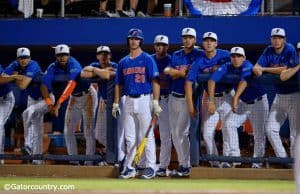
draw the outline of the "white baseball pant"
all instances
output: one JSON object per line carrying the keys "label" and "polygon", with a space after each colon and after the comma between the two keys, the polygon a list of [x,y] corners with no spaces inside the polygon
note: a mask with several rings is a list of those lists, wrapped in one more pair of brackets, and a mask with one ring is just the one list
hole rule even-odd
{"label": "white baseball pant", "polygon": [[0,97],[0,154],[4,154],[5,136],[5,130],[4,126],[10,115],[13,109],[15,102],[15,98],[12,91],[6,95],[2,97]]}
{"label": "white baseball pant", "polygon": [[[37,101],[29,96],[28,97],[27,107],[24,111],[22,115],[23,119],[24,131],[25,145],[30,147],[32,149],[32,153],[35,154],[42,154],[43,132],[43,122],[44,114],[48,112],[48,107],[45,102],[44,99],[40,98]],[[53,103],[55,100],[55,98],[53,94],[49,95]]]}
{"label": "white baseball pant", "polygon": [[[223,96],[221,97],[215,97],[215,103],[216,109],[214,114],[212,115],[207,111],[208,107],[205,112],[204,111],[203,122],[203,137],[206,144],[207,154],[212,155],[218,155],[218,151],[216,146],[214,137],[215,135],[215,130],[219,120],[223,121],[222,126],[223,126],[231,110],[232,92],[227,93],[223,92]],[[223,155],[228,155],[229,151],[229,140],[226,135],[227,134],[235,135],[232,130],[224,133],[224,127],[222,130],[223,134],[225,133],[225,136],[223,135]],[[207,107],[209,102],[207,101]]]}
{"label": "white baseball pant", "polygon": [[160,105],[163,111],[160,114],[158,118],[158,122],[160,135],[161,144],[160,149],[160,155],[159,162],[160,160],[159,168],[162,168],[167,169],[170,163],[171,153],[172,146],[171,133],[169,122],[168,100],[169,97],[165,97],[161,96]]}
{"label": "white baseball pant", "polygon": [[281,126],[287,118],[289,119],[290,131],[290,151],[292,158],[294,155],[295,143],[296,131],[300,129],[300,121],[298,117],[299,115],[300,104],[299,102],[300,96],[300,92],[296,92],[291,94],[276,94],[275,98],[271,107],[271,108],[266,125],[266,133],[269,140],[274,150],[277,157],[287,157],[287,153],[282,144],[281,139],[279,133]]}
{"label": "white baseball pant", "polygon": [[95,132],[95,138],[106,147],[107,145],[107,108],[106,102],[102,99],[104,98],[100,97],[98,105],[98,109],[96,121]]}
{"label": "white baseball pant", "polygon": [[[151,118],[151,105],[150,103],[151,99],[151,95],[142,95],[138,98],[133,98],[126,95],[123,110],[124,113],[122,117],[124,119],[122,123],[124,128],[126,149],[127,151],[127,156],[125,160],[124,167],[133,168],[132,164],[136,151],[137,147],[141,142],[141,141],[145,135],[148,128],[150,124]],[[154,136],[153,130],[151,130],[148,137],[146,144],[145,150],[144,152],[146,160],[146,167],[149,167],[155,169],[156,159],[155,141]]]}
{"label": "white baseball pant", "polygon": [[69,155],[77,155],[78,153],[76,138],[74,132],[76,130],[76,126],[82,119],[83,123],[83,127],[84,135],[86,142],[86,155],[94,155],[96,148],[96,140],[94,136],[94,126],[95,114],[97,107],[97,93],[95,89],[91,86],[88,93],[83,95],[79,97],[71,96],[69,100],[67,110],[66,110],[64,130],[65,140],[67,146],[67,150]]}
{"label": "white baseball pant", "polygon": [[[265,152],[265,132],[264,128],[268,114],[269,110],[267,95],[263,95],[261,100],[257,101],[256,99],[253,104],[248,104],[242,101],[239,102],[238,109],[238,113],[230,112],[228,117],[223,126],[223,135],[227,139],[229,139],[229,152],[227,156],[240,156],[239,142],[238,135],[236,132],[238,127],[240,127],[248,118],[250,121],[252,126],[254,139],[254,152],[253,157],[263,157]],[[226,134],[231,131],[235,131],[233,133]]]}
{"label": "white baseball pant", "polygon": [[122,161],[124,158],[126,154],[125,139],[125,134],[123,124],[125,112],[124,111],[125,96],[122,96],[120,101],[119,103],[120,111],[120,115],[117,119],[118,129],[118,161]]}
{"label": "white baseball pant", "polygon": [[169,98],[168,106],[169,116],[169,123],[171,130],[171,134],[173,142],[174,145],[176,150],[179,162],[179,165],[185,167],[190,167],[190,147],[189,136],[190,118],[187,107],[187,104],[185,98],[179,98],[175,97],[171,94]]}

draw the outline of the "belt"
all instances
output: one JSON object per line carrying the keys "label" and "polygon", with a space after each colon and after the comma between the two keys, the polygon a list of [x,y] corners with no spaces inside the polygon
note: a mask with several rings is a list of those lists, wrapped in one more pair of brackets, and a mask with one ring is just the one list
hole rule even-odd
{"label": "belt", "polygon": [[170,96],[168,95],[161,95],[159,98],[159,100],[168,98]]}
{"label": "belt", "polygon": [[88,89],[86,90],[85,90],[81,92],[73,94],[72,95],[72,96],[79,97],[83,96],[84,95],[89,93],[89,89]]}
{"label": "belt", "polygon": [[261,96],[252,101],[244,102],[247,104],[255,104],[255,102],[260,101],[264,98]]}
{"label": "belt", "polygon": [[171,93],[172,95],[173,96],[177,98],[185,98],[185,95],[183,94],[181,94],[173,92]]}
{"label": "belt", "polygon": [[130,95],[126,95],[132,98],[139,98],[144,95],[148,95],[146,94],[128,94]]}
{"label": "belt", "polygon": [[[216,93],[215,92],[214,97],[223,97],[226,93],[227,94],[231,91],[225,91],[220,93]],[[224,93],[225,93],[225,94],[224,94]]]}

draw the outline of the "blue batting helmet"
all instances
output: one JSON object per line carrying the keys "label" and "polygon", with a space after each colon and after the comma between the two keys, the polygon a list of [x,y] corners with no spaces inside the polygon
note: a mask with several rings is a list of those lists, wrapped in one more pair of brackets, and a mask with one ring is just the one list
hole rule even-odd
{"label": "blue batting helmet", "polygon": [[130,38],[138,38],[142,40],[144,39],[144,36],[142,30],[134,28],[133,28],[129,30],[128,33],[127,39]]}

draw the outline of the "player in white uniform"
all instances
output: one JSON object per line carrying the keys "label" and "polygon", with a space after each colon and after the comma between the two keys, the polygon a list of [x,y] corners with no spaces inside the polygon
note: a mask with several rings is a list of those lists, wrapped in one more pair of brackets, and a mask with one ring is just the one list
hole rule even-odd
{"label": "player in white uniform", "polygon": [[191,64],[200,56],[202,52],[198,49],[194,48],[196,41],[196,32],[194,28],[184,28],[181,34],[182,38],[183,48],[173,53],[171,65],[165,68],[164,72],[169,75],[172,79],[171,86],[171,94],[169,98],[168,106],[169,114],[169,119],[171,130],[172,139],[176,150],[179,162],[179,168],[171,174],[172,176],[187,177],[190,175],[190,144],[189,139],[190,117],[188,113],[187,102],[186,104],[184,86],[187,73],[190,68]]}
{"label": "player in white uniform", "polygon": [[160,149],[160,154],[159,159],[160,163],[159,165],[159,169],[156,173],[157,176],[167,176],[168,168],[170,162],[172,145],[171,137],[171,133],[169,123],[168,102],[170,90],[170,84],[171,80],[169,75],[164,74],[163,70],[168,66],[170,66],[171,60],[171,56],[167,53],[169,46],[169,40],[167,36],[163,35],[157,35],[154,39],[154,44],[155,54],[152,55],[157,64],[160,75],[159,74],[160,92],[160,99],[159,103],[163,110],[158,119],[159,128],[161,144]]}
{"label": "player in white uniform", "polygon": [[[224,64],[212,75],[211,79],[217,82],[221,80],[225,74],[238,75],[238,82],[233,85],[235,89],[235,94],[232,101],[232,110],[226,118],[225,122],[223,124],[223,137],[229,140],[229,151],[226,156],[240,156],[239,141],[237,130],[237,128],[243,124],[248,117],[251,122],[253,128],[254,142],[254,157],[263,157],[265,148],[265,132],[264,127],[265,123],[268,113],[268,102],[266,92],[263,87],[252,78],[252,70],[253,66],[246,58],[245,52],[243,48],[239,47],[233,47],[231,50],[231,61]],[[256,164],[256,163],[252,165],[255,168],[261,168],[261,164]],[[232,165],[227,162],[227,167],[234,167],[235,163]]]}
{"label": "player in white uniform", "polygon": [[98,99],[99,97],[98,105],[98,109],[95,130],[95,138],[101,143],[105,146],[106,151],[106,156],[105,161],[99,163],[99,165],[105,165],[105,162],[111,163],[113,164],[117,162],[117,140],[116,142],[117,131],[116,127],[118,122],[112,117],[111,112],[112,105],[113,101],[113,97],[114,83],[115,72],[117,68],[117,64],[111,61],[111,49],[107,46],[99,46],[96,51],[96,57],[98,61],[92,63],[88,66],[84,67],[83,71],[81,73],[81,77],[86,78],[100,77],[101,79],[98,83]]}
{"label": "player in white uniform", "polygon": [[[57,117],[62,103],[70,97],[65,117],[64,134],[68,152],[69,155],[76,155],[78,154],[76,138],[74,133],[77,125],[82,119],[84,129],[83,130],[86,143],[86,155],[95,155],[96,141],[94,135],[94,125],[97,100],[97,94],[95,89],[87,82],[80,79],[80,75],[82,68],[78,61],[70,55],[70,48],[66,45],[62,44],[55,47],[55,52],[56,60],[54,63],[50,64],[43,78],[41,89],[43,96],[46,100],[49,96],[49,91],[52,91],[52,83],[54,80],[55,76],[64,76],[68,78],[68,82],[63,84],[67,84],[64,91],[54,106],[49,104],[48,106],[52,114]],[[85,165],[91,165],[92,161],[86,161]],[[71,161],[72,164],[78,164],[78,162]]]}
{"label": "player in white uniform", "polygon": [[[295,156],[294,173],[296,185],[296,194],[300,194],[300,132],[298,127],[296,130],[295,150]],[[298,77],[298,82],[299,84],[300,72],[300,58],[297,66],[283,70],[280,75],[280,79],[283,81],[286,81],[296,76]],[[300,56],[300,41],[297,45],[298,55],[299,58]],[[297,115],[299,115],[300,114],[300,110],[298,106],[298,111]],[[300,101],[299,99],[300,98],[296,99],[299,105]]]}
{"label": "player in white uniform", "polygon": [[[192,96],[192,85],[196,80],[198,73],[213,73],[219,67],[226,62],[230,62],[230,56],[229,52],[225,50],[217,49],[218,42],[218,38],[216,33],[212,32],[205,32],[202,37],[202,43],[204,50],[204,54],[199,57],[192,65],[187,77],[186,86],[187,102],[190,116],[195,118],[198,112],[197,107],[194,107]],[[231,88],[224,84],[218,83],[215,89],[212,93],[211,96],[207,102],[207,110],[203,113],[202,125],[203,137],[206,144],[207,154],[212,155],[218,155],[218,151],[214,139],[215,131],[217,124],[220,119],[224,122],[226,117],[230,111],[230,105],[231,97],[230,92]],[[229,140],[223,135],[223,151],[224,155],[228,155],[229,151]],[[203,87],[209,94],[209,89],[206,82],[204,82]],[[215,167],[219,167],[219,162],[211,162],[211,166]],[[210,106],[214,106],[213,110],[210,109]]]}
{"label": "player in white uniform", "polygon": [[[126,179],[135,177],[135,170],[132,165],[136,151],[137,145],[139,145],[146,132],[151,120],[151,93],[153,93],[152,107],[154,113],[158,116],[161,111],[158,101],[159,99],[159,86],[158,79],[159,73],[155,62],[152,57],[141,49],[141,45],[144,38],[141,29],[129,29],[127,39],[127,43],[129,47],[130,51],[129,55],[121,59],[119,63],[116,77],[115,96],[112,113],[114,117],[117,117],[119,110],[119,103],[121,94],[125,95],[122,118],[124,119],[122,123],[125,131],[125,137],[127,153],[125,160],[124,169],[119,178]],[[150,179],[155,176],[156,157],[154,136],[153,131],[151,131],[147,140],[145,150],[146,166],[140,178]]]}
{"label": "player in white uniform", "polygon": [[[299,114],[300,105],[299,101],[300,97],[298,77],[297,74],[290,78],[283,82],[275,82],[276,95],[274,100],[267,120],[266,127],[266,133],[269,140],[272,146],[277,157],[287,157],[287,153],[282,144],[279,134],[280,128],[284,121],[288,118],[290,126],[290,142],[291,140],[290,150],[291,156],[294,156],[294,149],[295,147],[294,142],[296,135],[296,131],[300,129],[300,120],[297,118]],[[253,69],[256,76],[259,76],[263,73],[280,74],[288,68],[293,68],[299,64],[299,59],[296,51],[293,45],[286,42],[286,37],[285,30],[281,28],[273,28],[271,32],[271,45],[266,48]]]}
{"label": "player in white uniform", "polygon": [[[17,86],[22,90],[26,90],[28,94],[27,108],[23,113],[24,134],[25,144],[24,148],[21,149],[24,154],[42,154],[43,132],[43,117],[46,112],[48,112],[46,101],[43,100],[40,89],[40,80],[42,71],[39,65],[36,61],[32,60],[30,56],[30,49],[22,47],[17,49],[17,60],[13,61],[5,70],[5,73],[10,75],[17,74],[23,76],[22,82],[17,82]],[[40,164],[43,162],[39,160],[34,160],[32,164]],[[54,103],[54,95],[50,93],[50,98],[52,103]]]}
{"label": "player in white uniform", "polygon": [[[15,103],[15,99],[10,87],[8,83],[17,81],[17,82],[21,82],[23,78],[19,75],[11,75],[11,76],[3,74],[4,70],[0,64],[0,154],[4,154],[4,146],[5,134],[5,130],[4,126],[12,111]],[[0,164],[4,164],[4,160],[0,160]]]}

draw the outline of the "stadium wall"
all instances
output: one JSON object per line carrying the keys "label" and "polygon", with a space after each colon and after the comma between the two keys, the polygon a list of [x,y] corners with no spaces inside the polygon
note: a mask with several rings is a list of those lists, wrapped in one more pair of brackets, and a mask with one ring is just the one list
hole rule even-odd
{"label": "stadium wall", "polygon": [[124,39],[129,29],[135,27],[140,28],[144,31],[145,37],[144,44],[152,44],[154,36],[159,33],[163,33],[169,36],[171,44],[180,44],[180,33],[182,28],[187,27],[193,27],[197,30],[198,36],[207,31],[215,31],[219,36],[219,44],[268,44],[269,40],[270,32],[273,27],[282,27],[286,29],[289,42],[294,43],[300,41],[300,36],[298,31],[298,27],[300,23],[300,17],[276,17],[266,16],[248,17],[244,16],[242,17],[211,17],[189,18],[182,17],[180,18],[114,18],[110,19],[104,18],[59,18],[55,19],[51,18],[39,19],[0,19],[0,26],[1,31],[0,36],[0,46],[12,46],[23,45],[30,46],[53,45],[60,43],[64,43],[75,46],[104,44],[113,45],[124,45]]}

